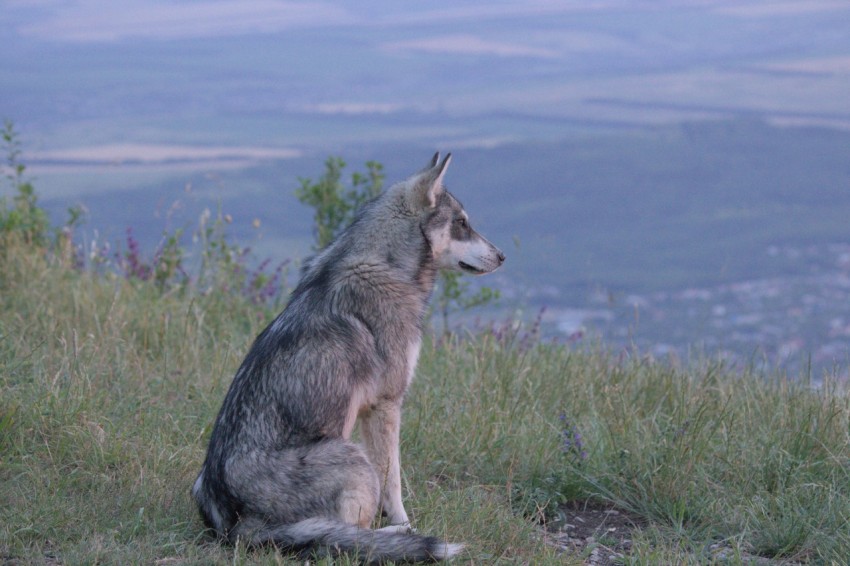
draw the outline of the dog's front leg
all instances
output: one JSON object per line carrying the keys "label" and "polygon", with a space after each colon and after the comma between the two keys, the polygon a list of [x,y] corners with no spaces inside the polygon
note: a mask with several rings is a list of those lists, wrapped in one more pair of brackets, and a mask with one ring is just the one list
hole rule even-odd
{"label": "dog's front leg", "polygon": [[362,434],[366,450],[371,461],[376,468],[381,483],[381,506],[390,523],[396,525],[408,525],[409,520],[402,503],[399,452],[399,443],[401,408],[401,400],[382,400],[363,418]]}

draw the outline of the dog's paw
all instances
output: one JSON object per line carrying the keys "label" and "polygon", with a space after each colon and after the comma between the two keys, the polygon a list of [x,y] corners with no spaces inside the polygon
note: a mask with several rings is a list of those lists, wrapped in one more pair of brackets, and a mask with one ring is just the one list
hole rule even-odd
{"label": "dog's paw", "polygon": [[390,525],[377,530],[384,532],[389,532],[393,533],[406,534],[415,533],[416,531],[408,522],[400,524],[394,525]]}

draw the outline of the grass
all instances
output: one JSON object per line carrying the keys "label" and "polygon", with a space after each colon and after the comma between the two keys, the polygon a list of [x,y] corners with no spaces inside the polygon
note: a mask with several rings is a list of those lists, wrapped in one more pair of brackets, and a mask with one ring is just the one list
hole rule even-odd
{"label": "grass", "polygon": [[[521,332],[508,331],[428,342],[405,407],[402,455],[407,506],[420,530],[469,543],[465,558],[471,563],[563,563],[567,559],[545,544],[534,519],[553,516],[556,501],[605,499],[647,520],[650,526],[637,534],[628,563],[706,562],[705,548],[721,540],[754,555],[816,563],[841,562],[850,552],[850,461],[847,396],[829,381],[818,391],[785,379],[767,379],[733,372],[712,361],[686,370],[636,356],[612,357],[596,347],[578,351],[522,338]],[[3,558],[32,563],[286,564],[285,553],[221,547],[207,539],[189,496],[189,488],[200,465],[209,428],[240,358],[269,315],[241,296],[219,293],[163,292],[153,283],[75,270],[24,245],[10,245],[5,252],[0,289],[0,523]],[[563,449],[563,414],[582,436],[586,459]]]}

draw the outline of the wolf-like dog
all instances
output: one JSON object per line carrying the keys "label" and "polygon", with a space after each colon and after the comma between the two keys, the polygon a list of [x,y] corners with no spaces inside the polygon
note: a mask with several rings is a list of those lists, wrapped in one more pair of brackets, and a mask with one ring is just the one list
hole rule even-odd
{"label": "wolf-like dog", "polygon": [[[399,432],[403,397],[412,379],[419,354],[425,313],[439,269],[455,270],[480,275],[496,270],[505,260],[504,253],[472,229],[461,203],[442,185],[451,154],[440,163],[438,152],[424,170],[393,186],[360,209],[351,225],[307,263],[286,308],[255,340],[233,380],[214,425],[204,463],[192,491],[204,522],[223,539],[257,545],[269,543],[294,551],[334,555],[345,551],[364,563],[446,560],[463,547],[412,532],[402,500],[399,455]],[[379,509],[387,516],[390,526],[375,530],[369,528]],[[363,445],[355,444],[350,438],[358,418]]]}

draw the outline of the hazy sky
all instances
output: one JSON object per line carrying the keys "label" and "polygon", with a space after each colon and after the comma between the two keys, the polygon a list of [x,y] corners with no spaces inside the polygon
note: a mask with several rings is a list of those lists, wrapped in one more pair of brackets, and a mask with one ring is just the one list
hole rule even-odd
{"label": "hazy sky", "polygon": [[[779,16],[798,16],[817,13],[848,14],[848,3],[842,0],[648,0],[530,0],[519,2],[456,1],[449,5],[399,3],[386,0],[370,0],[362,2],[298,2],[275,0],[194,0],[179,2],[150,0],[6,0],[4,9],[6,16],[0,18],[10,23],[18,35],[53,41],[99,42],[132,38],[165,39],[277,32],[295,28],[319,28],[337,26],[384,26],[457,22],[473,24],[476,20],[552,14],[580,14],[592,12],[656,12],[688,9],[749,19]],[[514,52],[497,47],[495,53],[522,54],[523,47]],[[455,43],[458,51],[466,51],[471,47]]]}
{"label": "hazy sky", "polygon": [[[159,0],[8,0],[0,4],[0,27],[13,36],[0,66],[4,95],[0,115],[41,132],[48,145],[119,143],[185,145],[202,138],[210,144],[287,144],[315,133],[319,142],[359,138],[427,137],[448,140],[457,145],[550,135],[557,119],[605,124],[664,123],[752,114],[776,122],[850,127],[850,10],[847,0],[599,0],[499,2],[455,1],[448,5],[371,0],[356,3],[261,0],[192,0],[172,3]],[[376,118],[367,124],[336,125],[323,131],[310,117],[359,116]],[[412,116],[421,120],[416,129],[404,122]],[[208,131],[215,122],[222,124],[222,131]],[[278,122],[284,116],[297,117],[296,122]]]}

